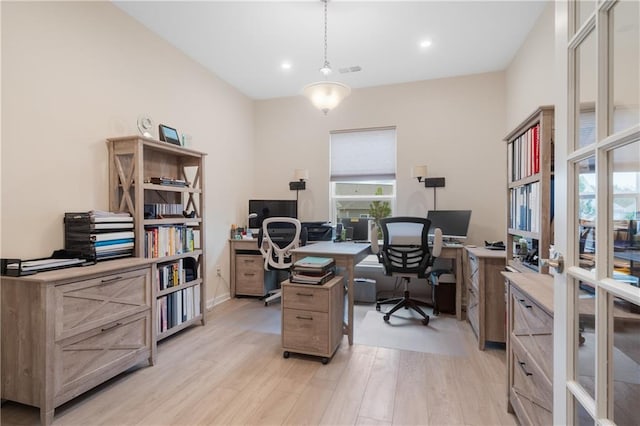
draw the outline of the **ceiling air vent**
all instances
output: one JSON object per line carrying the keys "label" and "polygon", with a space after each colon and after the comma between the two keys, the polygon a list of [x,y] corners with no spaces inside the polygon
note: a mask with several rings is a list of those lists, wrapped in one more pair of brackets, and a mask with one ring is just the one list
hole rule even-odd
{"label": "ceiling air vent", "polygon": [[363,69],[359,66],[350,66],[352,67],[339,68],[339,72],[343,74],[357,72],[361,71]]}

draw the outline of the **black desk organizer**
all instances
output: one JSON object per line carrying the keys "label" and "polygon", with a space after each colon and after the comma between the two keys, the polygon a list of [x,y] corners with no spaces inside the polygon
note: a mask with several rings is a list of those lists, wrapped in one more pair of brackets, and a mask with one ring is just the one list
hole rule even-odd
{"label": "black desk organizer", "polygon": [[[96,263],[96,261],[91,259],[82,259],[80,252],[71,250],[55,250],[50,257],[46,258],[29,259],[25,260],[12,258],[4,258],[0,259],[0,275],[5,276],[14,276],[14,277],[30,275],[45,271],[75,267],[92,265]],[[73,259],[78,258],[84,260],[80,263],[69,265],[60,265],[41,268],[43,269],[24,271],[22,269],[22,263],[32,261],[52,259]],[[8,265],[17,263],[18,265],[17,269],[8,268]]]}

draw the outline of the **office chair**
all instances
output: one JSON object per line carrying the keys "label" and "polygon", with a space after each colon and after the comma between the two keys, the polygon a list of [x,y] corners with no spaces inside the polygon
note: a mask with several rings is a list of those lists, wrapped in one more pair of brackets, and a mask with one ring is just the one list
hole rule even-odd
{"label": "office chair", "polygon": [[[265,271],[289,271],[292,265],[291,256],[291,250],[305,244],[307,239],[302,237],[303,233],[300,221],[296,219],[287,217],[274,217],[264,219],[258,235],[258,245],[261,253],[264,259],[264,267]],[[264,300],[266,306],[272,301],[276,300],[281,298],[281,288],[269,292],[269,294]]]}
{"label": "office chair", "polygon": [[436,258],[440,255],[442,247],[442,234],[439,228],[435,229],[433,247],[429,248],[428,233],[431,221],[425,218],[415,217],[393,217],[380,219],[380,224],[383,236],[383,246],[379,247],[377,241],[372,238],[372,251],[377,255],[379,262],[383,265],[385,275],[400,277],[404,284],[403,297],[389,299],[377,302],[376,309],[380,310],[380,304],[395,303],[392,308],[384,314],[384,321],[388,322],[392,314],[401,308],[412,309],[420,314],[423,318],[422,323],[427,326],[430,318],[420,307],[428,304],[411,298],[408,288],[411,278],[423,278],[428,280],[430,270]]}

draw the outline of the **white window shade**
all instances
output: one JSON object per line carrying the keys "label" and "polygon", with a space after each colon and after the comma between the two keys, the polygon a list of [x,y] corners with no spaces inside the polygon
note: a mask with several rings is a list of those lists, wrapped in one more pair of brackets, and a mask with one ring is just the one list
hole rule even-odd
{"label": "white window shade", "polygon": [[331,181],[351,181],[384,180],[395,179],[396,173],[396,128],[385,128],[372,130],[360,131],[338,132],[331,133],[330,149],[331,157]]}

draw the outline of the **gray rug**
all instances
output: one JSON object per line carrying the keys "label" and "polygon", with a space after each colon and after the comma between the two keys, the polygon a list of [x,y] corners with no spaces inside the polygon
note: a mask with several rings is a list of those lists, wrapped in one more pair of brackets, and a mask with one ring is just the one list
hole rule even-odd
{"label": "gray rug", "polygon": [[[457,324],[455,317],[446,315],[432,316],[428,326],[423,326],[418,315],[409,310],[402,309],[392,315],[388,323],[383,320],[383,314],[374,310],[366,312],[364,318],[360,323],[356,322],[354,333],[354,343],[370,346],[382,347],[420,352],[457,356],[468,356],[464,344],[464,338]],[[426,313],[430,315],[430,310]]]}

